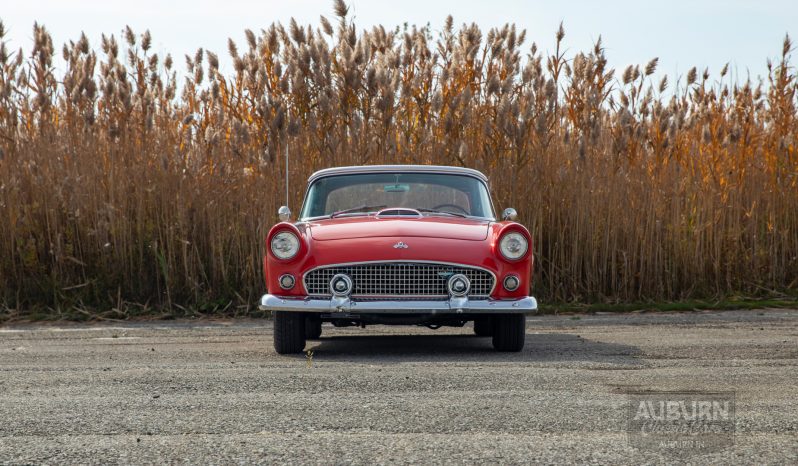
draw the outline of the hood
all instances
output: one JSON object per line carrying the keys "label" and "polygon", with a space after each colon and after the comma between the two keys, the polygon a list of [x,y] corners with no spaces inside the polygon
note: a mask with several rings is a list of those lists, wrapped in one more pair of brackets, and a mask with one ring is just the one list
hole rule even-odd
{"label": "hood", "polygon": [[455,218],[432,216],[417,218],[382,218],[360,216],[356,217],[329,219],[314,221],[308,224],[312,239],[318,241],[381,237],[427,237],[477,241],[484,241],[488,235],[490,220]]}

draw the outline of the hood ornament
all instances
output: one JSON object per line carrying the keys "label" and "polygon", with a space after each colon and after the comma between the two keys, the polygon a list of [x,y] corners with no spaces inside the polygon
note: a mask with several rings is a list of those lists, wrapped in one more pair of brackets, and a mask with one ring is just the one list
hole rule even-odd
{"label": "hood ornament", "polygon": [[393,248],[398,249],[405,249],[409,248],[409,246],[401,241],[393,245]]}

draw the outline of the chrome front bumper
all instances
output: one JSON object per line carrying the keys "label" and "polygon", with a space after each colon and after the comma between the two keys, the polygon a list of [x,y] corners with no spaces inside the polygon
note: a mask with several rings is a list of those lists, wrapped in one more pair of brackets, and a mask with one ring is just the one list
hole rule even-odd
{"label": "chrome front bumper", "polygon": [[453,297],[446,300],[359,300],[346,297],[335,297],[327,299],[306,297],[302,298],[277,296],[269,294],[264,294],[261,299],[259,310],[328,313],[368,314],[464,314],[487,313],[532,313],[537,312],[537,303],[534,297],[525,297],[514,300],[498,300],[490,299],[470,300],[466,297],[460,298]]}

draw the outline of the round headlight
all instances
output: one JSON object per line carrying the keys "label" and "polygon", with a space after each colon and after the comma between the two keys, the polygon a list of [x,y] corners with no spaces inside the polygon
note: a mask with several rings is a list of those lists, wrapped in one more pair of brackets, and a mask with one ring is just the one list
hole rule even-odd
{"label": "round headlight", "polygon": [[299,250],[299,240],[295,234],[288,231],[283,231],[273,236],[271,242],[271,250],[275,257],[285,260],[285,259],[289,259],[295,256]]}
{"label": "round headlight", "polygon": [[524,235],[516,232],[512,232],[504,235],[500,241],[500,251],[505,258],[509,260],[515,260],[519,259],[525,255],[528,249],[528,242]]}

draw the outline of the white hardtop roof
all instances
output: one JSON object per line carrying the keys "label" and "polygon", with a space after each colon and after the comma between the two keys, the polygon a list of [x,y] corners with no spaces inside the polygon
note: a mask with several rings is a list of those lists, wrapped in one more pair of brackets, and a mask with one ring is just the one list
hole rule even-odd
{"label": "white hardtop roof", "polygon": [[407,173],[435,173],[465,175],[478,178],[487,183],[488,179],[484,174],[477,170],[463,167],[424,165],[366,165],[362,166],[355,166],[337,167],[320,170],[312,174],[308,180],[308,184],[321,177],[340,175],[370,173],[400,172]]}

